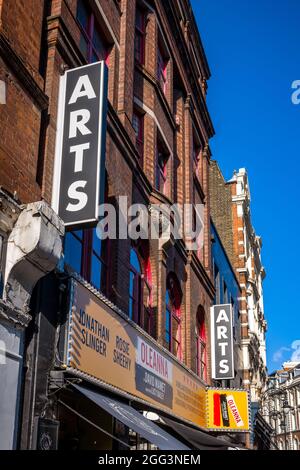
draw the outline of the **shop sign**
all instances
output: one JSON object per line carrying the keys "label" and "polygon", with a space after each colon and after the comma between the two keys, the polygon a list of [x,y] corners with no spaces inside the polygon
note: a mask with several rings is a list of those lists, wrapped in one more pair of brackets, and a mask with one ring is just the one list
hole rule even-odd
{"label": "shop sign", "polygon": [[98,217],[98,206],[102,202],[101,195],[103,188],[105,165],[106,110],[107,98],[107,68],[104,61],[99,62],[68,70],[60,79],[59,101],[58,110],[55,159],[52,200],[52,206],[68,227],[91,225],[96,224]]}
{"label": "shop sign", "polygon": [[106,304],[98,294],[80,281],[72,278],[70,289],[72,293],[70,305],[67,362],[68,368],[75,369],[115,387],[145,400],[150,404],[157,404],[163,409],[203,427],[206,425],[206,417],[205,400],[206,392],[204,384],[200,380],[160,347],[156,342],[136,328],[125,316],[121,315],[117,309]]}

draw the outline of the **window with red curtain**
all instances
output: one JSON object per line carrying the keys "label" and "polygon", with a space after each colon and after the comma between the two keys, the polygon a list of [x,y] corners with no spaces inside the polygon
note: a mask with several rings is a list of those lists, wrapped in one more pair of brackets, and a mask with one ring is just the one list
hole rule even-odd
{"label": "window with red curtain", "polygon": [[[96,228],[88,229],[74,231],[65,233],[64,248],[65,263],[72,269],[83,277],[87,282],[91,283],[94,287],[109,297],[110,275],[109,265],[110,255],[110,239],[101,240],[97,235]],[[108,183],[106,177],[105,186],[105,202],[108,202]]]}
{"label": "window with red curtain", "polygon": [[140,160],[141,164],[143,160],[144,146],[144,116],[136,111],[134,111],[133,116],[132,124],[135,132],[136,138],[136,148],[140,158]]}
{"label": "window with red curtain", "polygon": [[92,10],[85,0],[78,0],[77,7],[77,19],[80,29],[80,49],[89,64],[95,62],[102,60],[105,60],[108,66],[109,47],[105,39],[95,16]]}
{"label": "window with red curtain", "polygon": [[144,65],[145,61],[145,12],[138,7],[137,7],[136,11],[135,28],[135,58],[140,64]]}
{"label": "window with red curtain", "polygon": [[166,294],[165,302],[166,306],[165,333],[165,338],[169,349],[178,359],[182,360],[181,326],[181,310],[182,294],[179,282],[175,274],[170,274],[167,279]]}
{"label": "window with red curtain", "polygon": [[196,363],[197,375],[205,381],[207,381],[207,343],[205,321],[205,313],[203,308],[201,307],[197,313],[196,330]]}
{"label": "window with red curtain", "polygon": [[167,62],[168,62],[163,53],[162,49],[160,45],[158,45],[157,62],[157,77],[162,90],[164,94],[166,93],[167,89]]}
{"label": "window with red curtain", "polygon": [[148,245],[141,242],[138,247],[132,247],[130,253],[130,269],[129,273],[130,277],[129,288],[129,317],[145,330],[148,334],[155,337],[153,320],[152,297],[152,280],[151,269]]}

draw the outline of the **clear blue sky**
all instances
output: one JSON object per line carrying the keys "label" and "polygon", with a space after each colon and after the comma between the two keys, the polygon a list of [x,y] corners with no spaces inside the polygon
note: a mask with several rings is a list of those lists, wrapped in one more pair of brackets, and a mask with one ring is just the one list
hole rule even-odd
{"label": "clear blue sky", "polygon": [[293,105],[291,101],[291,85],[294,80],[300,80],[300,0],[191,0],[210,67],[212,76],[208,83],[208,107],[217,133],[210,143],[214,159],[218,160],[226,180],[230,178],[233,170],[243,167],[247,168],[250,180],[252,219],[257,234],[263,237],[263,260],[267,273],[264,285],[265,314],[268,322],[267,343],[267,359],[270,372],[281,366],[282,362],[296,355],[300,361],[300,343],[292,343],[300,338],[299,236],[300,146],[300,105]]}

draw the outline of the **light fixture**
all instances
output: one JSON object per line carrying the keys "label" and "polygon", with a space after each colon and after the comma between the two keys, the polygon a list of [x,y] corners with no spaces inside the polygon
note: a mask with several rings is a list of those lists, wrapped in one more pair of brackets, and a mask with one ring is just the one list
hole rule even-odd
{"label": "light fixture", "polygon": [[157,413],[149,411],[143,411],[143,416],[150,420],[151,421],[159,421],[160,419],[159,415]]}

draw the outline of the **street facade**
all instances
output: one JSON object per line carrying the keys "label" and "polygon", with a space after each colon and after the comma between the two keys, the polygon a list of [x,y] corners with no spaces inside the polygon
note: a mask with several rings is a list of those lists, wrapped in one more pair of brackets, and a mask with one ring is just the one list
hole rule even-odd
{"label": "street facade", "polygon": [[[255,232],[251,219],[249,179],[245,168],[235,171],[227,182],[209,148],[214,131],[206,101],[210,70],[190,0],[64,0],[15,2],[1,0],[0,11],[0,449],[122,450],[253,449],[299,449],[299,391],[296,365],[283,371],[289,377],[283,382],[281,370],[268,378],[266,362],[266,321],[264,311],[263,286],[265,271],[262,262],[262,239]],[[280,405],[276,394],[285,392],[290,406],[289,421],[284,431],[278,421]],[[182,220],[186,222],[178,237],[173,234]],[[148,229],[149,223],[157,223],[156,237]],[[117,213],[115,228],[110,222]],[[276,384],[269,392],[269,383]]]}

